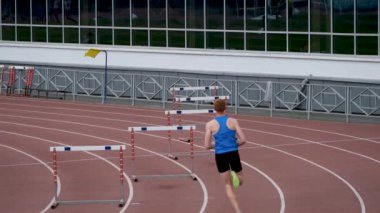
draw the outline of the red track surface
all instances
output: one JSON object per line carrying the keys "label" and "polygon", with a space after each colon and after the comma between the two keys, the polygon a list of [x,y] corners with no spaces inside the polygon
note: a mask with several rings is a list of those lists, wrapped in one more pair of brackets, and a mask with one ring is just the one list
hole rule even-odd
{"label": "red track surface", "polygon": [[[50,146],[69,145],[106,145],[129,144],[129,134],[126,130],[130,126],[166,125],[167,121],[162,110],[144,109],[135,107],[93,104],[74,102],[8,97],[1,96],[0,102],[0,212],[38,212],[46,210],[50,212],[117,212],[121,210],[128,212],[233,212],[225,193],[223,183],[216,170],[212,152],[207,155],[197,156],[194,162],[195,174],[199,177],[199,181],[194,181],[189,178],[174,178],[144,179],[132,184],[128,178],[125,182],[126,194],[130,201],[124,210],[115,204],[95,204],[61,205],[55,210],[47,209],[53,198],[54,187],[51,169],[52,154],[48,151]],[[236,116],[239,120],[249,141],[240,151],[243,164],[245,184],[236,192],[243,212],[275,213],[282,212],[298,213],[380,212],[380,125],[343,123],[246,116]],[[58,172],[61,182],[60,198],[73,200],[104,199],[119,199],[118,157],[118,152],[92,152],[114,163],[114,167],[97,157],[82,152],[58,153]],[[136,174],[166,174],[185,173],[191,167],[190,160],[186,157],[182,157],[176,162],[156,154],[167,152],[166,132],[147,132],[143,134],[136,133],[137,158],[136,165]],[[183,124],[197,124],[196,137],[202,137],[205,123],[211,116],[183,116]],[[189,144],[180,142],[173,142],[173,152],[189,152]],[[129,145],[127,148],[125,161],[126,167],[126,175],[131,175],[132,170]],[[199,153],[206,153],[201,147],[203,139],[197,139],[195,151]]]}

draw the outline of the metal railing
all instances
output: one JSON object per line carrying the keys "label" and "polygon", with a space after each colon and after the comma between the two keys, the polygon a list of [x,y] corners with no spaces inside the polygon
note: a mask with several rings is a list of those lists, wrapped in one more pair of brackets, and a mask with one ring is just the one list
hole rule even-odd
{"label": "metal railing", "polygon": [[[180,87],[203,86],[218,85],[217,95],[225,95],[230,96],[229,104],[235,114],[242,110],[263,110],[271,115],[277,112],[303,112],[308,119],[315,114],[339,115],[344,116],[347,122],[353,116],[380,118],[380,86],[370,84],[361,86],[342,84],[332,84],[328,82],[317,83],[303,82],[297,80],[286,82],[272,82],[268,88],[268,81],[233,80],[212,77],[205,75],[201,77],[183,77],[179,75],[169,76],[147,73],[133,73],[125,71],[116,72],[111,70],[108,75],[107,88],[107,100],[112,101],[116,100],[125,101],[134,106],[137,102],[156,103],[166,109],[172,102],[171,87],[175,86]],[[103,73],[91,70],[81,70],[50,68],[36,67],[34,71],[33,90],[59,91],[65,92],[70,99],[75,100],[88,97],[101,100],[102,92]],[[25,74],[19,70],[16,74],[16,84],[15,92],[21,94],[25,84]],[[182,96],[208,96],[213,95],[206,91],[186,91]],[[194,102],[185,105],[191,108],[209,107],[210,103],[202,103]],[[3,89],[7,87],[8,71],[4,70],[1,85]]]}

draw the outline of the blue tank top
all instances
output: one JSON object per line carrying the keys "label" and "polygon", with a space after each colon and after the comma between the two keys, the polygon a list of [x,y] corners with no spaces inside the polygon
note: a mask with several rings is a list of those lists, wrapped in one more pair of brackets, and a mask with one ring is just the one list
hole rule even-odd
{"label": "blue tank top", "polygon": [[227,115],[222,115],[224,116],[218,116],[214,119],[218,122],[219,126],[219,130],[214,134],[213,135],[215,143],[215,152],[216,154],[220,154],[224,153],[238,150],[236,140],[236,131],[232,130],[227,127],[227,119],[228,119]]}

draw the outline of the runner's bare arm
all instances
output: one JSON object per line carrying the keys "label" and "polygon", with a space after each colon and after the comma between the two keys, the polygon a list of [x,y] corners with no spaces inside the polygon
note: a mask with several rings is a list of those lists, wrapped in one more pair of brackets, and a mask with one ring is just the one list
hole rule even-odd
{"label": "runner's bare arm", "polygon": [[207,149],[211,149],[214,148],[214,147],[212,143],[212,135],[210,123],[207,123],[205,129],[204,147]]}
{"label": "runner's bare arm", "polygon": [[240,127],[239,123],[236,119],[235,121],[235,125],[238,141],[238,146],[240,146],[246,143],[246,139],[245,135]]}

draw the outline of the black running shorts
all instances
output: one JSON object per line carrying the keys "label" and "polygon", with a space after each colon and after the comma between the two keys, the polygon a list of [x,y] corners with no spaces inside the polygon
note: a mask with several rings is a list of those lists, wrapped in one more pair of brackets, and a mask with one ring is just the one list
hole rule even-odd
{"label": "black running shorts", "polygon": [[220,154],[215,154],[215,158],[217,167],[219,173],[223,173],[231,169],[231,170],[237,172],[235,173],[242,171],[242,168],[238,151],[231,151],[233,152],[229,152]]}

